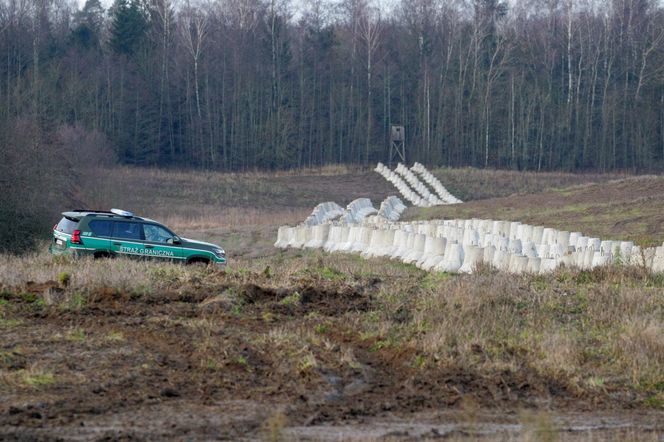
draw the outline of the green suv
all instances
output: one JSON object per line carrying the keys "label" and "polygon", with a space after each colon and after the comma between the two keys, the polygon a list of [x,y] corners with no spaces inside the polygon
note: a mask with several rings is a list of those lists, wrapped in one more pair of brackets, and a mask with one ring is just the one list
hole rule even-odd
{"label": "green suv", "polygon": [[224,250],[216,245],[179,237],[166,227],[152,220],[135,216],[130,212],[116,209],[109,211],[74,210],[62,213],[63,217],[53,228],[53,237],[49,250],[53,255],[68,254],[76,257],[88,255],[97,258],[103,257],[122,256],[167,260],[176,262],[213,264],[226,266],[226,255]]}

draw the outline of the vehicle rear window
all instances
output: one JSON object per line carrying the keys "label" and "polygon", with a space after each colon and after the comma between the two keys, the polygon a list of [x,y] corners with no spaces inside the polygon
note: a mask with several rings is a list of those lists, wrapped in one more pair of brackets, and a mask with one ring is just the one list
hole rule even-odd
{"label": "vehicle rear window", "polygon": [[63,217],[57,225],[56,230],[67,234],[72,234],[73,232],[76,228],[78,224],[78,221],[71,220],[65,217]]}
{"label": "vehicle rear window", "polygon": [[138,223],[130,222],[118,222],[114,222],[113,235],[114,238],[125,239],[142,240],[144,239],[143,228],[142,224]]}
{"label": "vehicle rear window", "polygon": [[89,223],[89,227],[92,232],[95,236],[102,237],[109,237],[111,236],[113,224],[112,221],[106,220],[94,220]]}

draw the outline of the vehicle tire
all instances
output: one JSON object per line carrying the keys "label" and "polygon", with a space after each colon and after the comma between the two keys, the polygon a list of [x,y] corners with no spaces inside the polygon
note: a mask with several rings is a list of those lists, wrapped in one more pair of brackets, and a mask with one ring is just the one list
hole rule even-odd
{"label": "vehicle tire", "polygon": [[107,252],[95,252],[93,256],[95,260],[98,259],[104,259],[111,258],[111,255]]}
{"label": "vehicle tire", "polygon": [[197,267],[207,267],[210,263],[210,261],[204,258],[194,258],[188,261],[187,260],[187,265],[189,265]]}

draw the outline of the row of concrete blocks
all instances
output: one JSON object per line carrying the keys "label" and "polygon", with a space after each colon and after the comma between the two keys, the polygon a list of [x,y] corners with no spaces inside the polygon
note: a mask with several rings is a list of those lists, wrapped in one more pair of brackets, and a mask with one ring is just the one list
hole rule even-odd
{"label": "row of concrete blocks", "polygon": [[374,170],[394,185],[403,197],[405,199],[415,206],[420,207],[429,207],[432,205],[409,187],[400,175],[391,170],[381,163],[378,163],[377,167]]}
{"label": "row of concrete blocks", "polygon": [[474,239],[468,241],[479,244],[490,239],[503,242],[517,240],[522,244],[523,249],[527,243],[542,247],[548,247],[552,250],[558,250],[560,255],[579,250],[592,250],[614,255],[628,256],[633,253],[634,244],[630,241],[614,241],[585,236],[579,232],[560,231],[555,229],[542,226],[534,226],[517,222],[488,220],[482,219],[472,219],[468,220],[450,220],[427,222],[420,223],[421,227],[430,231],[440,228],[444,230],[444,236],[454,235],[444,229],[462,231],[467,236]]}
{"label": "row of concrete blocks", "polygon": [[432,206],[442,205],[443,201],[434,194],[430,192],[428,188],[419,180],[415,174],[404,165],[402,163],[398,163],[395,172],[399,173],[418,194],[426,201]]}
{"label": "row of concrete blocks", "polygon": [[463,202],[450,193],[435,176],[428,171],[421,163],[415,162],[411,169],[413,171],[419,174],[424,180],[427,183],[432,187],[444,204],[457,204]]}
{"label": "row of concrete blocks", "polygon": [[[416,163],[410,170],[400,162],[394,171],[391,170],[382,163],[378,163],[375,171],[394,184],[405,199],[409,201],[414,205],[420,207],[428,207],[446,204],[455,204],[463,202],[448,192],[437,178],[430,173],[422,164]],[[424,183],[422,183],[414,172],[418,174],[435,190],[432,193]]]}
{"label": "row of concrete blocks", "polygon": [[557,242],[555,248],[547,244],[523,244],[520,239],[485,233],[483,238],[479,237],[477,230],[458,227],[460,219],[441,223],[393,224],[387,227],[364,225],[349,226],[328,224],[314,226],[280,227],[275,247],[312,248],[322,248],[329,252],[361,253],[365,257],[387,257],[414,264],[423,269],[436,271],[470,273],[481,263],[489,264],[501,270],[513,273],[544,273],[552,271],[560,265],[571,266],[588,269],[613,263],[619,258],[622,263],[645,266],[655,271],[664,271],[664,246],[642,250],[628,242],[613,241],[597,244],[593,241],[563,250]]}
{"label": "row of concrete blocks", "polygon": [[397,221],[406,208],[402,201],[397,196],[389,196],[381,203],[380,210],[376,210],[369,198],[360,198],[353,201],[345,209],[333,202],[327,202],[318,204],[314,209],[311,214],[302,224],[310,226],[324,224],[336,220],[346,224],[358,224],[363,222],[368,219],[371,219],[373,223],[385,223]]}

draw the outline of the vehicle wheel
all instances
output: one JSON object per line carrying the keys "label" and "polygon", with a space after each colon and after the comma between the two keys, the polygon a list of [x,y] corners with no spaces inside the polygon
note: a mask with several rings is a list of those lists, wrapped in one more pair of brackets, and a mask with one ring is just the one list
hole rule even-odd
{"label": "vehicle wheel", "polygon": [[94,259],[100,259],[111,258],[111,256],[109,253],[105,252],[98,252],[94,254]]}
{"label": "vehicle wheel", "polygon": [[202,258],[195,258],[187,262],[187,264],[199,268],[207,267],[209,265],[210,261]]}

